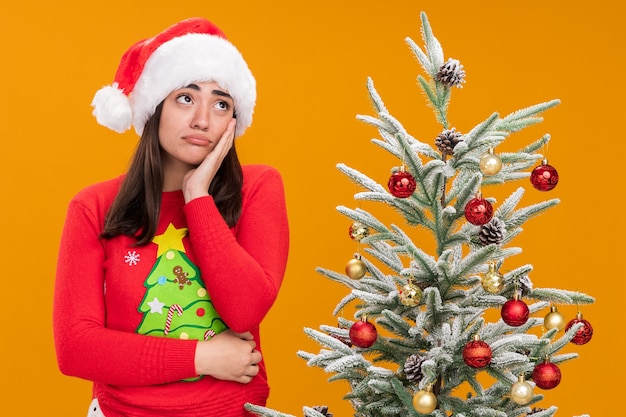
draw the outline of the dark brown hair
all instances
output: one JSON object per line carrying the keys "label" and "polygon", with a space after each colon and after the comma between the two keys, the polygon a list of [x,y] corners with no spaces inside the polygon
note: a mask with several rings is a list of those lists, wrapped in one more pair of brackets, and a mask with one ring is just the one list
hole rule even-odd
{"label": "dark brown hair", "polygon": [[[101,237],[108,239],[120,235],[136,236],[137,240],[136,245],[144,245],[150,243],[155,235],[158,224],[163,184],[163,171],[161,161],[161,149],[158,133],[163,103],[161,103],[147,122],[129,168],[118,193],[107,214],[103,231]],[[209,191],[220,213],[229,226],[233,228],[241,213],[242,200],[241,193],[243,178],[242,170],[234,144],[224,159],[209,187]]]}

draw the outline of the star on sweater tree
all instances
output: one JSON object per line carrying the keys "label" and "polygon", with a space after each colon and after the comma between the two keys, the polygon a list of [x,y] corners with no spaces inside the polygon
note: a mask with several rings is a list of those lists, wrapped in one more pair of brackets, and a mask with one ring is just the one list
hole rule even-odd
{"label": "star on sweater tree", "polygon": [[[363,173],[339,163],[338,169],[364,190],[354,195],[357,201],[374,201],[393,208],[410,228],[421,229],[432,236],[436,253],[430,254],[413,242],[411,232],[394,225],[387,226],[366,210],[341,206],[337,210],[351,221],[350,237],[366,247],[339,272],[319,267],[318,272],[352,290],[338,304],[333,313],[339,316],[345,307],[354,307],[356,321],[339,317],[337,325],[322,325],[319,330],[305,328],[306,334],[323,346],[319,353],[297,352],[309,364],[332,374],[331,381],[346,380],[351,390],[346,396],[358,417],[406,416],[413,417],[548,417],[554,415],[558,407],[541,408],[533,406],[543,399],[542,390],[554,389],[560,383],[562,363],[577,357],[577,353],[559,353],[566,345],[588,343],[593,329],[580,313],[568,323],[556,306],[593,304],[593,297],[574,291],[551,288],[534,288],[530,276],[532,265],[516,265],[513,256],[522,251],[511,244],[525,222],[559,203],[556,198],[518,209],[525,189],[520,187],[501,203],[486,194],[489,187],[529,178],[533,187],[543,192],[552,190],[558,183],[558,173],[538,151],[551,139],[548,134],[514,152],[495,153],[511,134],[543,120],[539,115],[558,104],[558,99],[528,107],[501,118],[496,112],[465,134],[450,127],[447,111],[452,89],[465,83],[465,71],[457,59],[444,60],[443,48],[434,36],[425,13],[421,14],[424,50],[408,37],[406,41],[426,74],[417,79],[442,128],[431,145],[412,137],[387,109],[370,79],[367,86],[377,116],[359,116],[360,120],[378,129],[381,138],[372,142],[396,157],[399,163],[384,186]],[[260,416],[283,417],[290,415],[250,404],[246,408]],[[328,408],[303,407],[306,417],[331,417]],[[499,312],[500,319],[490,323],[488,311]]]}
{"label": "star on sweater tree", "polygon": [[178,229],[170,224],[164,233],[153,238],[153,242],[158,245],[157,259],[152,269],[144,282],[146,291],[138,309],[143,315],[142,320],[136,331],[140,334],[187,339],[206,340],[226,329],[226,326],[214,308],[206,289],[199,270],[186,255],[182,239],[186,236],[187,228]]}

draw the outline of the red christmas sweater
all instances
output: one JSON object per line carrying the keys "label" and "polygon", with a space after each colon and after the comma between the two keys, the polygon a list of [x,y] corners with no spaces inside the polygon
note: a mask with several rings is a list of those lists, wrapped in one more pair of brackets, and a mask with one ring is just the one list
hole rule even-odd
{"label": "red christmas sweater", "polygon": [[[119,236],[109,240],[99,238],[106,214],[121,185],[122,177],[88,187],[75,196],[70,203],[60,245],[54,299],[53,324],[58,363],[62,373],[93,381],[93,391],[106,417],[204,416],[245,416],[244,402],[264,405],[269,393],[265,365],[261,361],[259,374],[248,384],[217,380],[208,376],[196,379],[194,358],[197,340],[209,337],[226,326],[236,332],[251,331],[260,350],[259,325],[275,300],[285,272],[289,242],[288,227],[282,179],[275,169],[261,165],[244,165],[243,202],[241,217],[233,228],[228,227],[210,196],[196,199],[186,204],[181,191],[163,193],[159,223],[155,238],[149,245],[137,247],[131,237]],[[205,327],[199,326],[205,317],[211,318]],[[216,311],[219,317],[209,317]]]}

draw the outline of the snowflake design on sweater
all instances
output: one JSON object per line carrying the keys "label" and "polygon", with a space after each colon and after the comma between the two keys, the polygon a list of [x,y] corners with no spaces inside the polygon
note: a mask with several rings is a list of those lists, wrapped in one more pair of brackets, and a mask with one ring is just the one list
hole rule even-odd
{"label": "snowflake design on sweater", "polygon": [[125,255],[124,260],[124,262],[130,266],[134,266],[137,265],[140,260],[140,254],[135,251],[128,251],[127,255]]}

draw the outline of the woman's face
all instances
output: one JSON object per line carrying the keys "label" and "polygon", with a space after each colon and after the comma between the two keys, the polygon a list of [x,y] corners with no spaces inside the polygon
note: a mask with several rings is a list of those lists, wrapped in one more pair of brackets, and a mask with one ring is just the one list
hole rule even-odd
{"label": "woman's face", "polygon": [[178,166],[190,168],[199,165],[204,159],[215,147],[226,129],[229,122],[233,117],[234,102],[231,96],[214,82],[199,82],[171,92],[164,101],[159,127],[159,142],[163,150],[163,163],[165,168]]}

